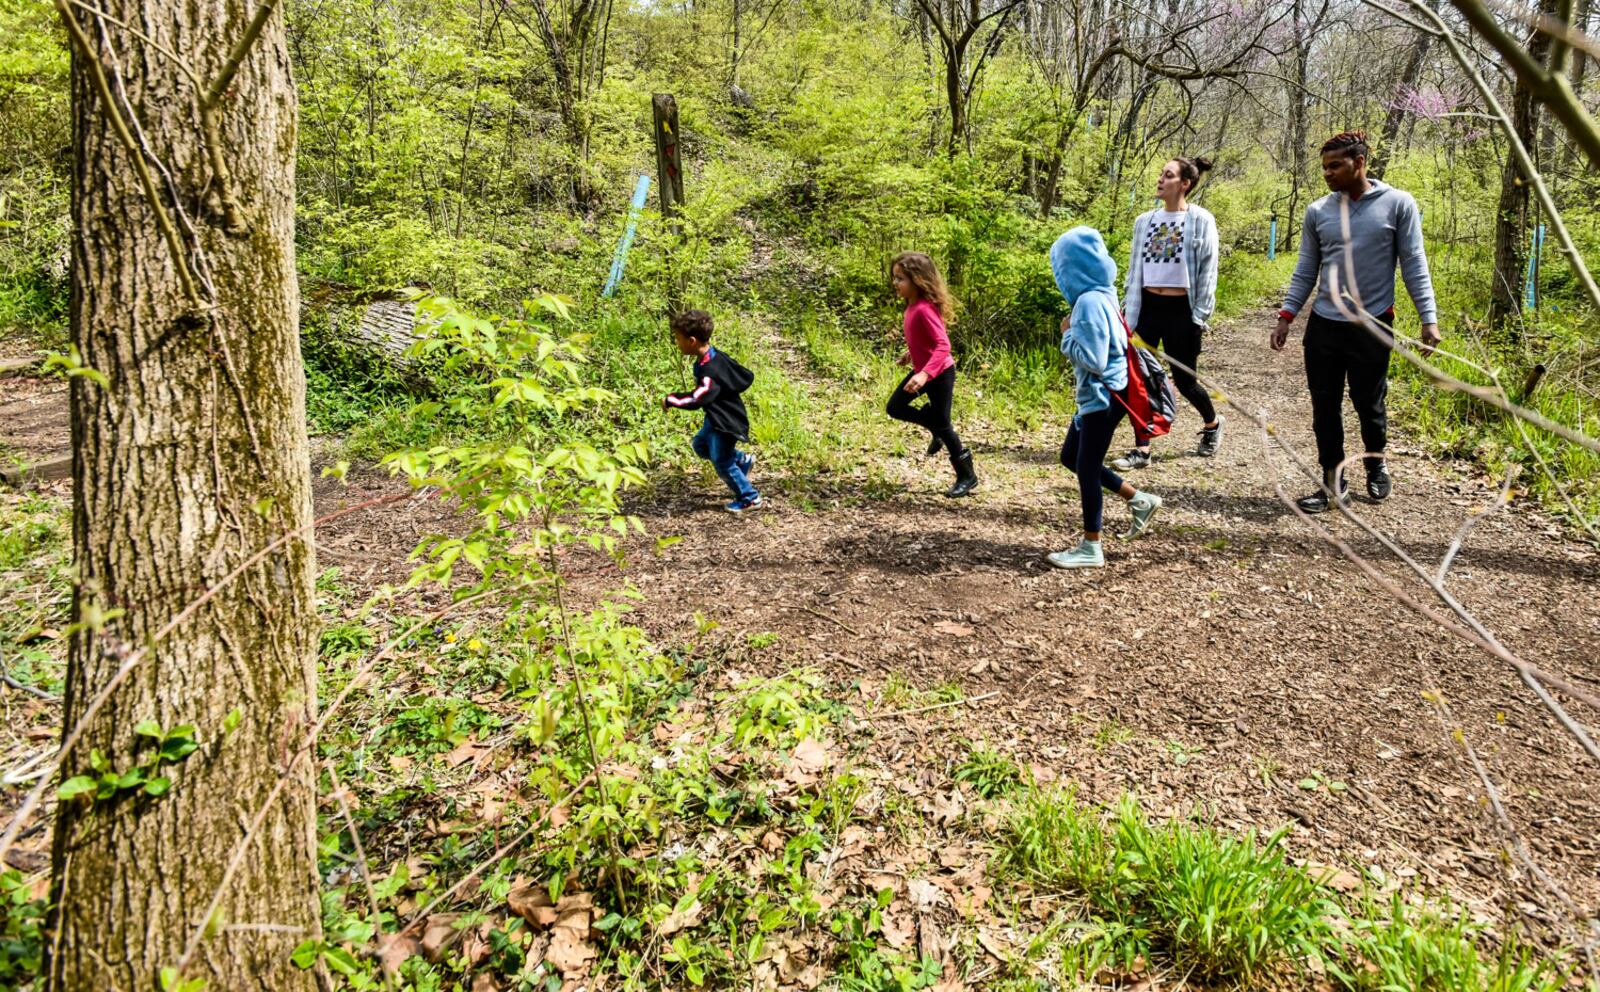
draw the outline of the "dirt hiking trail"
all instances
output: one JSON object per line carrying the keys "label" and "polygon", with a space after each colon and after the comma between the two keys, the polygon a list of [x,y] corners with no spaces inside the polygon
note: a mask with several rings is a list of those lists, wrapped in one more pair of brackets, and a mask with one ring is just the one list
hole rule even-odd
{"label": "dirt hiking trail", "polygon": [[[1157,462],[1130,477],[1166,500],[1151,534],[1134,542],[1113,539],[1127,524],[1126,504],[1107,497],[1107,568],[1066,574],[1046,566],[1042,555],[1075,542],[1079,521],[1075,480],[1054,462],[1067,423],[1052,423],[1030,436],[1002,436],[980,420],[957,423],[976,453],[984,484],[966,501],[941,498],[950,473],[944,458],[924,459],[908,425],[907,457],[890,459],[904,492],[875,501],[843,491],[833,504],[804,511],[785,498],[783,479],[756,475],[771,508],[735,519],[721,511],[722,488],[694,482],[635,508],[653,534],[684,538],[658,554],[636,556],[621,573],[609,564],[581,569],[576,583],[592,595],[630,580],[643,595],[636,619],[663,642],[692,635],[696,609],[738,634],[779,633],[772,669],[811,664],[870,693],[893,674],[924,687],[952,681],[977,701],[954,712],[968,737],[1012,750],[1040,774],[1075,779],[1097,801],[1134,789],[1155,812],[1181,816],[1197,809],[1233,829],[1295,823],[1291,843],[1309,858],[1447,889],[1486,908],[1513,899],[1535,917],[1552,901],[1498,855],[1505,843],[1466,758],[1424,693],[1438,692],[1487,767],[1534,858],[1592,915],[1600,898],[1600,774],[1509,667],[1394,600],[1284,506],[1272,484],[1299,496],[1309,485],[1252,424],[1233,414],[1214,460],[1193,455],[1198,416],[1183,406],[1174,436],[1157,442]],[[1589,689],[1600,691],[1600,559],[1522,500],[1473,528],[1448,576],[1448,589],[1514,652]],[[1390,447],[1395,494],[1381,505],[1358,498],[1354,507],[1420,561],[1436,568],[1464,519],[1494,502],[1499,485],[1468,465],[1420,458],[1398,421]],[[1199,368],[1246,408],[1265,410],[1286,441],[1315,462],[1298,334],[1282,354],[1266,348],[1271,315],[1256,314],[1210,332]],[[1423,602],[1439,604],[1411,573],[1350,521],[1331,513],[1316,519]],[[914,775],[917,754],[900,759]]]}

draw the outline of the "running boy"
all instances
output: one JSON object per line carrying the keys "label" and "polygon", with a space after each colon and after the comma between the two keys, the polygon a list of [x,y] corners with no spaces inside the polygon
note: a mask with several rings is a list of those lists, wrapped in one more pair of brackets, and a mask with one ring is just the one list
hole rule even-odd
{"label": "running boy", "polygon": [[[1364,131],[1338,133],[1321,146],[1322,173],[1331,193],[1307,207],[1297,264],[1270,345],[1275,350],[1283,350],[1291,323],[1320,279],[1321,292],[1313,306],[1304,337],[1305,368],[1312,404],[1312,419],[1323,476],[1323,488],[1296,501],[1305,513],[1321,513],[1331,508],[1330,494],[1342,503],[1349,501],[1340,465],[1346,458],[1342,409],[1346,384],[1361,427],[1368,495],[1374,502],[1389,497],[1393,485],[1382,454],[1387,446],[1386,397],[1395,297],[1395,272],[1397,263],[1421,324],[1420,336],[1425,354],[1440,341],[1435,300],[1423,244],[1419,210],[1412,196],[1365,175],[1369,150]],[[1336,294],[1353,311],[1359,304],[1383,326],[1381,337],[1361,323],[1345,321],[1335,301]],[[1348,245],[1342,231],[1347,210],[1349,229]],[[1355,286],[1347,285],[1353,271]]]}
{"label": "running boy", "polygon": [[674,317],[670,324],[676,345],[681,353],[694,357],[695,387],[692,391],[668,394],[663,400],[663,407],[705,411],[705,419],[692,444],[695,455],[708,460],[735,497],[724,509],[734,514],[763,505],[762,497],[748,479],[755,457],[737,450],[738,442],[749,440],[749,420],[741,395],[753,383],[754,375],[735,360],[712,346],[713,320],[704,310],[689,310]]}

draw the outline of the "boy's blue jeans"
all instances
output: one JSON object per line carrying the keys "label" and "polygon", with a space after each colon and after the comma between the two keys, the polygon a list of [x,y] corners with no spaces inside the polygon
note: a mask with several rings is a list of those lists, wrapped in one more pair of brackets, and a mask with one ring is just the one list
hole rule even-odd
{"label": "boy's blue jeans", "polygon": [[707,420],[693,439],[692,446],[696,455],[709,461],[718,475],[730,489],[736,498],[742,501],[754,499],[759,493],[745,475],[753,462],[749,455],[738,452],[737,447],[738,439],[734,435],[715,430]]}

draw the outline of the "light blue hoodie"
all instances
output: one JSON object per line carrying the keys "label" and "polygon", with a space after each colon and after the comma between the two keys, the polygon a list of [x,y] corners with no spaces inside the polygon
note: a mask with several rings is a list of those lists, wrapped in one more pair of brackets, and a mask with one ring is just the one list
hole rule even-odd
{"label": "light blue hoodie", "polygon": [[1109,409],[1112,391],[1127,388],[1126,337],[1114,288],[1117,270],[1098,230],[1080,225],[1061,235],[1050,248],[1049,258],[1058,288],[1072,309],[1069,329],[1062,335],[1060,350],[1073,362],[1078,415]]}

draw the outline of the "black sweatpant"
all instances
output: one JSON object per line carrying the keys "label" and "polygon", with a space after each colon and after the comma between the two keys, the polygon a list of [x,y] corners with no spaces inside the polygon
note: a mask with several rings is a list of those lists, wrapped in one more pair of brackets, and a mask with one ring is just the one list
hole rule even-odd
{"label": "black sweatpant", "polygon": [[[1360,424],[1363,451],[1382,454],[1387,444],[1386,400],[1388,367],[1393,342],[1381,340],[1362,324],[1329,319],[1312,312],[1305,334],[1304,343],[1306,376],[1311,396],[1313,425],[1320,466],[1329,471],[1342,464],[1346,456],[1342,409],[1346,387]],[[1378,319],[1387,331],[1392,324],[1392,311]]]}
{"label": "black sweatpant", "polygon": [[1111,406],[1107,409],[1079,415],[1074,419],[1064,440],[1060,454],[1060,463],[1078,477],[1084,530],[1090,534],[1102,531],[1103,499],[1102,491],[1120,492],[1124,480],[1103,463],[1110,448],[1117,425],[1125,414],[1124,408],[1113,397]]}
{"label": "black sweatpant", "polygon": [[[1202,349],[1202,328],[1194,322],[1188,296],[1166,296],[1147,291],[1142,292],[1137,334],[1148,344],[1161,349],[1174,361],[1192,369],[1197,369],[1198,358]],[[1171,374],[1174,387],[1196,410],[1207,424],[1216,419],[1216,412],[1209,394],[1189,371],[1172,364]],[[1136,425],[1136,436],[1141,446],[1146,444],[1150,438],[1140,435]]]}
{"label": "black sweatpant", "polygon": [[[953,366],[927,381],[920,393],[907,393],[903,387],[915,372],[907,373],[888,400],[886,412],[892,418],[921,426],[943,442],[948,453],[953,456],[964,450],[959,437],[953,427],[951,419],[955,370]],[[915,407],[912,402],[919,396],[927,396],[927,403]]]}

